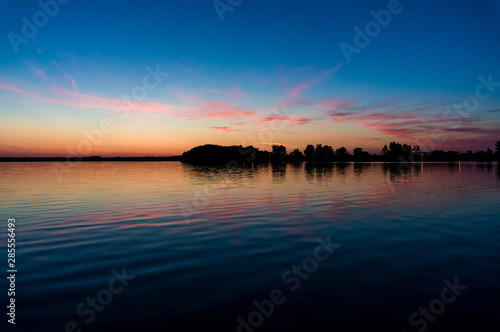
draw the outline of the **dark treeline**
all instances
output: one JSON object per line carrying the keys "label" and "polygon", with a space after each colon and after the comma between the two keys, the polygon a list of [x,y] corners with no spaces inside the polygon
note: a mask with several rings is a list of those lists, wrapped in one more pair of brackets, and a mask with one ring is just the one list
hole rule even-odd
{"label": "dark treeline", "polygon": [[328,145],[307,145],[303,152],[296,148],[288,154],[285,145],[273,145],[271,152],[260,150],[252,146],[244,147],[240,145],[236,146],[205,145],[196,147],[184,153],[181,157],[181,162],[197,164],[226,164],[232,162],[239,164],[254,162],[256,163],[281,162],[404,162],[443,161],[445,162],[466,161],[489,162],[500,159],[500,141],[497,141],[495,154],[489,147],[486,151],[460,153],[462,152],[437,150],[426,152],[421,151],[418,145],[414,146],[392,142],[384,147],[379,154],[371,154],[361,148],[355,148],[351,153],[344,147],[335,149]]}

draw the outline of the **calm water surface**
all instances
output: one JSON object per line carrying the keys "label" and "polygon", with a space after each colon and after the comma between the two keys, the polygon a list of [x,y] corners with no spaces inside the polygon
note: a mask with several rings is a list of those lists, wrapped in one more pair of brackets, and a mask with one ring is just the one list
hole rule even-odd
{"label": "calm water surface", "polygon": [[[500,312],[500,176],[497,164],[418,164],[406,169],[393,164],[346,164],[259,166],[233,170],[190,166],[175,162],[82,162],[58,179],[53,163],[0,163],[0,207],[3,223],[0,232],[0,248],[5,252],[2,277],[6,270],[7,218],[16,218],[17,234],[16,327],[7,326],[4,311],[1,330],[30,331],[65,331],[68,322],[73,322],[83,331],[294,331],[417,331],[424,323],[410,325],[409,316],[441,297],[447,279],[468,287],[442,309],[436,301],[426,331],[498,331]],[[252,313],[257,310],[254,302],[267,304],[272,290],[282,291],[281,301],[268,316]],[[331,255],[323,261],[313,260],[319,239],[338,244]],[[113,284],[113,269],[121,273],[124,267],[131,280]],[[104,305],[92,310],[85,300],[99,295]],[[2,308],[7,302],[7,282],[2,278]],[[239,327],[238,316],[248,324],[249,316],[253,325]],[[299,274],[293,270],[294,265],[303,267]]]}

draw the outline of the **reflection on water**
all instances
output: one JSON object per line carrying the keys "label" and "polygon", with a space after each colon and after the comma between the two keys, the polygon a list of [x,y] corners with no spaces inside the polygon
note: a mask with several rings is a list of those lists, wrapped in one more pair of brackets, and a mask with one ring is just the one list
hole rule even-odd
{"label": "reflection on water", "polygon": [[371,164],[365,163],[355,163],[354,165],[353,163],[354,175],[357,178],[361,178],[363,171],[369,169],[370,165]]}
{"label": "reflection on water", "polygon": [[285,163],[281,163],[283,164],[274,164],[270,167],[272,167],[272,176],[273,182],[274,184],[283,183],[285,180],[286,172],[287,168],[287,164]]}
{"label": "reflection on water", "polygon": [[[500,172],[497,164],[463,163],[390,164],[378,163],[316,163],[269,165],[246,165],[242,168],[192,166],[174,162],[82,162],[59,182],[52,163],[0,163],[0,209],[4,220],[14,217],[18,222],[17,252],[19,263],[16,298],[23,304],[18,307],[19,331],[64,331],[67,321],[76,321],[83,331],[143,330],[147,331],[182,330],[237,331],[237,317],[247,317],[255,308],[253,301],[265,301],[273,289],[282,289],[287,299],[256,331],[355,331],[359,330],[386,331],[416,330],[408,324],[408,317],[440,295],[444,280],[456,277],[470,287],[427,329],[436,331],[483,330],[494,322],[500,310],[498,279],[500,272],[500,225],[498,221],[500,194]],[[111,270],[123,268],[136,277],[88,326],[75,308],[88,297],[107,287]],[[313,254],[318,239],[329,236],[341,246],[293,291],[282,280],[283,273]],[[6,236],[1,236],[0,246],[6,248]]]}

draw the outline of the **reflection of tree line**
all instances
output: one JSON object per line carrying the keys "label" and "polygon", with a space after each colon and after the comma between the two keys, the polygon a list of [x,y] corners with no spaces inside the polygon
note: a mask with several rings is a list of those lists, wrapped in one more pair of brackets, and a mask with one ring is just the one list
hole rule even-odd
{"label": "reflection of tree line", "polygon": [[389,163],[385,163],[381,165],[383,166],[383,171],[385,175],[390,181],[392,183],[404,182],[408,178],[413,174],[419,174],[422,168],[422,164],[400,163],[401,164]]}
{"label": "reflection of tree line", "polygon": [[[228,168],[217,165],[208,166],[206,165],[196,165],[184,164],[184,168],[188,176],[192,177],[192,181],[202,181],[208,183],[221,183],[220,187],[224,187],[231,183],[241,183],[240,181],[250,181],[257,178],[264,173],[271,173],[273,183],[283,183],[286,179],[287,174],[297,177],[299,174],[304,173],[307,181],[315,181],[319,182],[329,179],[333,177],[342,178],[346,177],[351,171],[354,177],[361,178],[365,172],[375,167],[381,167],[386,178],[395,183],[404,181],[411,176],[420,175],[424,168],[431,167],[435,167],[431,164],[425,166],[421,163],[382,163],[378,164],[364,163],[321,163],[307,162],[305,163],[282,163],[254,164],[248,163],[240,167],[231,168],[228,173]],[[440,168],[445,167],[451,172],[459,172],[460,168],[468,166],[487,171],[489,173],[493,171],[493,164],[488,163],[468,164],[459,165],[458,163],[449,162],[440,164],[435,166]],[[500,167],[496,167],[497,176],[500,181]]]}
{"label": "reflection of tree line", "polygon": [[316,163],[307,162],[305,165],[306,178],[309,182],[314,180],[319,181],[325,180],[331,178],[335,175],[340,178],[342,178],[346,176],[348,168],[350,168],[353,166],[351,164],[343,163]]}
{"label": "reflection of tree line", "polygon": [[[356,178],[361,179],[365,172],[375,168],[378,172],[381,167],[392,191],[396,190],[393,184],[404,182],[411,177],[420,175],[424,167],[446,167],[452,172],[459,172],[460,167],[474,167],[491,172],[495,164],[487,163],[455,163],[451,162],[439,164],[409,163],[357,163],[333,162],[277,163],[255,163],[242,160],[240,165],[235,159],[227,161],[226,165],[215,163],[210,165],[198,163],[188,163],[184,160],[183,166],[185,176],[198,185],[204,185],[195,190],[192,201],[180,207],[180,211],[186,221],[200,212],[223,190],[237,187],[245,183],[251,183],[261,178],[263,174],[272,174],[272,184],[280,184],[286,181],[287,174],[296,179],[301,177],[301,174],[305,174],[305,179],[309,182],[326,182],[332,178],[340,179],[341,181],[351,173]],[[345,204],[341,200],[333,203],[336,208],[341,207]],[[500,167],[496,166],[498,179],[500,180]],[[236,146],[235,152],[239,153]]]}
{"label": "reflection of tree line", "polygon": [[332,163],[315,163],[307,162],[305,163],[279,163],[257,164],[247,163],[241,167],[228,168],[220,165],[211,165],[183,164],[183,168],[187,175],[192,181],[197,182],[203,180],[203,182],[230,180],[230,181],[243,179],[250,180],[270,171],[274,180],[284,179],[287,174],[298,175],[304,171],[308,179],[321,178],[330,178],[335,174],[342,177],[346,176],[348,172],[353,169],[355,175],[360,175],[366,170],[370,168],[370,164]]}
{"label": "reflection of tree line", "polygon": [[354,148],[352,155],[344,146],[336,149],[328,145],[317,144],[317,146],[307,145],[303,152],[297,148],[288,154],[285,145],[273,145],[271,152],[260,150],[254,147],[209,145],[198,146],[182,154],[181,161],[186,163],[199,164],[225,164],[229,166],[242,165],[246,163],[259,163],[300,162],[306,161],[311,162],[408,162],[441,161],[453,162],[458,161],[467,161],[490,162],[500,159],[500,141],[497,141],[495,154],[489,147],[486,151],[468,152],[464,153],[453,151],[436,150],[423,153],[418,145],[410,145],[391,142],[389,146],[385,145],[379,154],[371,154],[361,148]]}

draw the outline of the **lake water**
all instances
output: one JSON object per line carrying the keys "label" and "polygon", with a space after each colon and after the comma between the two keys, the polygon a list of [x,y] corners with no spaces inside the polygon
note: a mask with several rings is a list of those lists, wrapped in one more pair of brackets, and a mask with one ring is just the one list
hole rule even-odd
{"label": "lake water", "polygon": [[[500,306],[500,174],[496,163],[415,164],[411,168],[393,164],[343,164],[260,166],[231,169],[189,166],[176,162],[81,162],[58,178],[53,163],[0,163],[0,207],[3,223],[0,232],[0,247],[3,252],[2,276],[7,276],[7,218],[16,218],[16,329],[6,323],[8,281],[1,277],[2,331],[79,331],[115,331],[418,331],[498,331]],[[96,297],[95,308],[85,301]]]}

